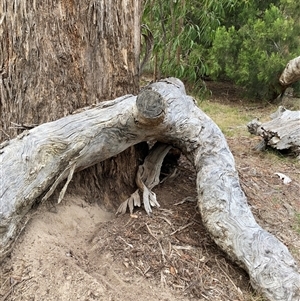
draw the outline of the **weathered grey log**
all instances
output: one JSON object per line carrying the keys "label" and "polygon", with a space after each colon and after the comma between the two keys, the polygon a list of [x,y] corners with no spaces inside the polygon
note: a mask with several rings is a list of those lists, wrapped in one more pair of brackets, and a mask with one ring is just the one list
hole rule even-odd
{"label": "weathered grey log", "polygon": [[277,111],[270,116],[272,120],[268,122],[262,123],[255,119],[247,124],[248,130],[251,134],[254,134],[262,137],[265,145],[280,150],[288,150],[292,152],[298,157],[300,154],[300,111],[294,111],[286,110],[284,107],[280,106]]}
{"label": "weathered grey log", "polygon": [[215,123],[196,106],[192,98],[186,95],[184,87],[181,81],[172,78],[152,84],[137,97],[130,95],[101,104],[94,108],[32,129],[2,148],[0,158],[2,175],[0,225],[0,254],[2,258],[9,250],[20,229],[21,220],[41,195],[45,201],[54,190],[58,183],[67,178],[71,179],[73,173],[115,155],[130,146],[144,140],[157,140],[177,147],[195,164],[197,175],[198,203],[204,223],[213,239],[228,255],[248,272],[253,286],[263,292],[269,300],[299,301],[300,274],[295,261],[284,244],[259,226],[256,222],[247,204],[246,198],[240,186],[234,160],[222,133]]}

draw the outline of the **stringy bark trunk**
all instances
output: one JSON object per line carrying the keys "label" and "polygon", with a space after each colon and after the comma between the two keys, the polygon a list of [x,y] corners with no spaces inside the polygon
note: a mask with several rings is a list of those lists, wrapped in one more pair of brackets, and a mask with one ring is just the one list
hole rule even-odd
{"label": "stringy bark trunk", "polygon": [[73,0],[29,1],[21,1],[1,0],[0,5],[0,61],[2,65],[0,75],[1,111],[1,122],[4,133],[0,130],[0,141],[6,139],[4,132],[11,138],[20,133],[19,129],[13,128],[11,122],[21,125],[26,124],[39,124],[58,119],[71,113],[77,109],[103,100],[112,99],[127,93],[137,93],[139,86],[138,77],[140,42],[140,6],[139,1],[129,0],[83,0],[77,3]]}
{"label": "stringy bark trunk", "polygon": [[79,171],[98,162],[114,156],[129,147],[141,141],[156,140],[178,147],[195,164],[197,175],[198,203],[204,223],[215,242],[235,261],[249,272],[252,285],[263,292],[269,300],[298,301],[300,296],[299,288],[300,276],[296,263],[286,247],[277,239],[257,224],[247,204],[246,198],[240,186],[234,160],[222,133],[215,123],[196,106],[193,99],[186,95],[183,84],[178,79],[168,79],[152,84],[141,92],[137,97],[129,95],[101,104],[94,108],[53,122],[44,124],[27,132],[2,147],[0,156],[3,184],[1,192],[0,232],[1,238],[1,257],[7,254],[22,225],[21,221],[32,205],[38,199],[46,200],[61,181],[68,179],[62,192],[64,192],[75,171]]}

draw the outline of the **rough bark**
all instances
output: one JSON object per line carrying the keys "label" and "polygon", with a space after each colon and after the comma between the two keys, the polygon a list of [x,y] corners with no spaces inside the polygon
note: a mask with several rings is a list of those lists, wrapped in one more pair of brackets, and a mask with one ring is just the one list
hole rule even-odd
{"label": "rough bark", "polygon": [[283,86],[287,86],[299,80],[300,78],[300,56],[293,59],[288,62],[279,79],[280,84]]}
{"label": "rough bark", "polygon": [[300,156],[300,111],[294,111],[286,110],[284,107],[280,106],[276,112],[271,115],[272,120],[268,122],[262,123],[255,119],[250,122],[247,126],[250,133],[263,137],[263,142],[258,145],[257,149],[262,149],[268,146],[280,150],[288,150],[293,153],[297,156]]}
{"label": "rough bark", "polygon": [[[130,93],[137,93],[139,88],[140,18],[140,1],[130,0],[48,0],[20,1],[0,0],[0,141],[11,139],[28,127],[55,120],[68,115],[79,108],[104,100],[111,99]],[[139,147],[129,149],[118,157],[94,166],[89,170],[75,176],[71,184],[90,201],[104,198],[109,205],[109,199],[123,192],[125,196],[134,189],[134,180],[137,164],[142,151]],[[98,184],[104,177],[108,180],[102,185]]]}
{"label": "rough bark", "polygon": [[299,301],[300,274],[295,262],[288,250],[281,242],[257,224],[247,204],[246,198],[240,186],[233,156],[220,129],[195,104],[192,98],[186,95],[183,84],[178,79],[168,79],[152,84],[136,97],[129,95],[101,104],[94,108],[53,122],[44,124],[27,132],[2,147],[0,157],[4,181],[1,192],[1,220],[0,228],[2,256],[6,253],[20,229],[20,222],[34,202],[40,197],[45,200],[53,191],[58,183],[65,179],[70,180],[74,171],[78,171],[113,156],[138,142],[146,140],[157,140],[177,147],[195,164],[197,175],[198,203],[204,223],[215,242],[235,261],[249,272],[252,285],[263,292],[269,300]]}
{"label": "rough bark", "polygon": [[[84,0],[77,4],[74,0],[30,1],[18,1],[2,0],[0,6],[1,25],[0,30],[0,60],[1,64],[0,81],[2,122],[2,129],[11,137],[15,137],[16,129],[11,128],[11,122],[18,124],[39,124],[57,119],[67,115],[79,108],[103,100],[112,99],[127,93],[137,93],[139,85],[138,80],[139,55],[140,47],[139,1],[111,0]],[[1,142],[3,133],[1,132]]]}

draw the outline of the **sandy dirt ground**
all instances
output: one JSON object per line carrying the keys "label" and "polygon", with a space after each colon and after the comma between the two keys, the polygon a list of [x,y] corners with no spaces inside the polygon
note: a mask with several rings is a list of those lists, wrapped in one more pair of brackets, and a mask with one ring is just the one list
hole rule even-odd
{"label": "sandy dirt ground", "polygon": [[[33,213],[30,220],[15,245],[13,252],[1,265],[0,294],[0,301],[13,301],[20,300],[33,301],[102,300],[109,301],[134,300],[185,301],[190,300],[207,301],[264,301],[259,292],[253,292],[246,273],[228,258],[211,240],[202,223],[196,204],[195,171],[183,156],[179,163],[177,177],[167,180],[154,189],[161,205],[149,218],[142,209],[138,209],[131,215],[115,216],[114,212],[108,212],[96,204],[87,203],[71,191],[58,206],[54,200],[38,207]],[[272,233],[287,245],[296,260],[300,263],[300,205],[299,201],[300,181],[299,163],[292,159],[277,160],[253,150],[259,139],[255,137],[244,136],[237,138],[229,138],[228,142],[236,160],[242,186],[248,198],[249,205],[259,224]],[[274,172],[286,173],[293,181],[288,185],[284,185]]]}
{"label": "sandy dirt ground", "polygon": [[75,196],[68,195],[62,204],[51,210],[46,206],[42,206],[37,210],[17,243],[15,248],[2,273],[2,277],[6,278],[6,283],[2,284],[1,293],[9,293],[6,298],[2,295],[2,300],[143,300],[181,300],[180,297],[176,298],[167,290],[163,291],[153,283],[118,261],[114,260],[113,254],[107,250],[98,253],[99,239],[104,245],[110,243],[108,239],[99,237],[99,231],[107,221],[114,221],[109,227],[105,226],[106,231],[111,231],[113,227],[118,227],[118,222],[113,214],[102,210],[99,206],[87,204]]}

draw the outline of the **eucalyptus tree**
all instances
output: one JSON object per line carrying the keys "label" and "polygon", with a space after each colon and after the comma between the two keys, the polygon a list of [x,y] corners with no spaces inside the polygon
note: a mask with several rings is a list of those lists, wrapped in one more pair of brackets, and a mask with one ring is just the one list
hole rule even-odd
{"label": "eucalyptus tree", "polygon": [[175,76],[192,81],[196,81],[199,77],[207,72],[206,57],[206,49],[211,45],[214,35],[214,31],[218,28],[226,10],[235,5],[235,1],[224,0],[220,1],[172,0],[168,1],[156,0],[146,0],[144,4],[144,11],[142,21],[151,30],[154,37],[154,46],[152,59],[148,67],[154,71],[154,78],[159,78],[162,76],[170,75]]}
{"label": "eucalyptus tree", "polygon": [[250,96],[270,100],[282,93],[282,88],[279,83],[278,79],[287,61],[299,54],[300,43],[298,37],[300,26],[300,19],[297,13],[299,6],[298,2],[285,0],[267,1],[254,0],[250,1],[206,1],[184,0],[171,1],[147,0],[144,7],[143,22],[149,27],[154,37],[154,46],[152,59],[149,65],[149,69],[154,69],[154,78],[160,78],[161,74],[176,76],[191,82],[197,82],[206,75],[215,80],[230,80],[244,88]]}

